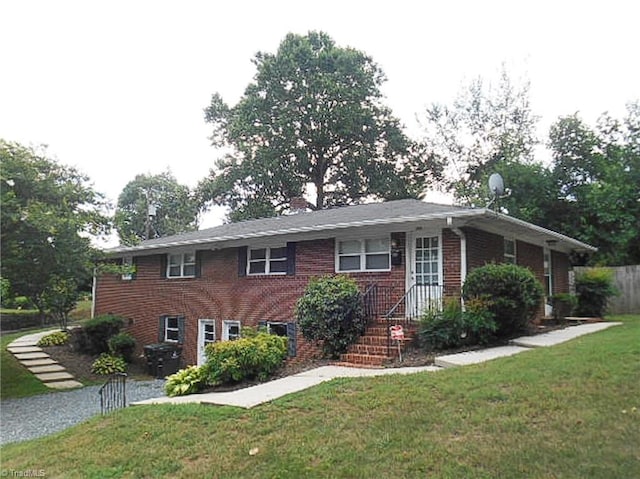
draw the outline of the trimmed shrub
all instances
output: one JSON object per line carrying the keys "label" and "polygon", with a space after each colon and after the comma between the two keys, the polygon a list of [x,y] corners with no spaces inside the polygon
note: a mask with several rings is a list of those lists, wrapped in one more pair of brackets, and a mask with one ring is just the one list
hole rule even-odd
{"label": "trimmed shrub", "polygon": [[308,340],[322,342],[322,346],[325,356],[336,358],[347,350],[348,346],[356,341],[364,332],[366,324],[361,294],[355,281],[345,275],[338,275],[311,279],[303,295],[296,304],[296,318],[300,326],[303,336]]}
{"label": "trimmed shrub", "polygon": [[83,345],[83,351],[90,354],[94,354],[105,353],[109,351],[108,340],[113,336],[119,333],[124,324],[124,318],[113,315],[100,315],[86,322],[82,328],[86,336],[86,340]]}
{"label": "trimmed shrub", "polygon": [[257,379],[263,381],[273,374],[281,365],[287,356],[287,338],[261,332],[258,332],[254,337],[245,337],[232,341],[226,341],[213,343],[207,346],[205,350],[207,361],[203,368],[207,383],[213,385],[237,382],[247,379]]}
{"label": "trimmed shrub", "polygon": [[202,367],[194,366],[189,366],[186,368],[178,371],[174,374],[167,377],[167,381],[165,384],[165,392],[170,397],[192,394],[201,391],[206,385],[206,373]]}
{"label": "trimmed shrub", "polygon": [[119,373],[124,373],[126,370],[126,361],[121,357],[103,353],[92,363],[91,371],[95,374],[104,375],[109,375]]}
{"label": "trimmed shrub", "polygon": [[613,283],[613,272],[608,268],[590,268],[577,275],[575,283],[577,300],[576,314],[579,316],[590,317],[602,317],[606,311],[607,303],[609,298],[618,294],[618,292]]}
{"label": "trimmed shrub", "polygon": [[577,297],[573,295],[566,293],[559,293],[551,297],[551,305],[553,309],[553,316],[555,321],[559,323],[564,322],[565,318],[571,315],[575,309],[577,305]]}
{"label": "trimmed shrub", "polygon": [[525,329],[531,320],[533,320],[542,304],[543,292],[543,287],[532,272],[526,268],[512,264],[489,264],[469,271],[463,289],[463,296],[466,301],[474,299],[488,300],[488,306],[497,324],[497,336],[502,338],[511,336]]}
{"label": "trimmed shrub", "polygon": [[57,331],[43,337],[38,341],[37,346],[42,347],[55,346],[62,345],[66,344],[69,340],[70,336],[68,332],[61,331]]}
{"label": "trimmed shrub", "polygon": [[465,304],[466,310],[462,310],[459,299],[447,299],[442,311],[430,310],[425,312],[421,318],[418,335],[420,345],[429,350],[439,350],[459,347],[472,344],[486,344],[495,338],[494,334],[497,329],[497,325],[493,318],[493,313],[489,310],[490,304],[487,300],[474,299]]}
{"label": "trimmed shrub", "polygon": [[108,342],[109,352],[114,355],[123,357],[127,363],[131,363],[136,344],[134,337],[130,334],[126,332],[121,332],[109,338]]}

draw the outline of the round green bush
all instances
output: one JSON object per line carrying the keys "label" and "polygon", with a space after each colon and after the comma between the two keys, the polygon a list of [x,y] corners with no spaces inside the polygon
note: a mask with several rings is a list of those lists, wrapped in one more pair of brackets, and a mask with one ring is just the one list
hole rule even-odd
{"label": "round green bush", "polygon": [[126,370],[126,361],[121,357],[103,353],[93,362],[91,370],[93,374],[106,375],[110,375],[118,373],[124,373]]}
{"label": "round green bush", "polygon": [[84,323],[82,329],[87,339],[81,344],[85,348],[84,352],[91,354],[105,353],[109,351],[109,347],[108,342],[111,337],[119,333],[124,324],[124,318],[114,315],[107,314],[96,317]]}
{"label": "round green bush", "polygon": [[130,334],[126,332],[121,332],[109,338],[108,342],[109,350],[112,355],[123,357],[127,363],[131,363],[136,344],[135,338]]}
{"label": "round green bush", "polygon": [[165,384],[165,392],[170,397],[192,394],[198,392],[203,389],[206,384],[206,374],[202,367],[194,366],[188,366],[187,368],[180,370],[173,374],[167,377],[167,381]]}
{"label": "round green bush", "polygon": [[303,335],[307,340],[321,341],[324,354],[329,357],[336,358],[341,354],[363,334],[366,326],[366,319],[363,307],[362,297],[357,284],[352,278],[342,275],[315,278],[310,281],[303,295],[298,301],[296,307],[296,317]]}
{"label": "round green bush", "polygon": [[497,324],[497,336],[502,338],[511,336],[524,330],[535,317],[542,305],[543,287],[532,272],[526,268],[512,264],[489,264],[469,271],[463,287],[463,296],[465,300],[478,299],[486,300],[490,310]]}
{"label": "round green bush", "polygon": [[607,268],[592,268],[584,271],[577,275],[575,283],[577,300],[576,315],[586,317],[602,317],[605,313],[608,301],[610,297],[615,296],[618,292],[613,283],[613,273],[611,269]]}
{"label": "round green bush", "polygon": [[70,337],[69,333],[62,331],[56,331],[42,338],[38,341],[37,346],[42,347],[54,346],[63,345],[68,342]]}
{"label": "round green bush", "polygon": [[259,332],[252,337],[243,337],[233,341],[216,342],[207,346],[205,350],[207,360],[203,368],[207,383],[212,385],[232,383],[255,378],[264,381],[280,367],[287,356],[287,338],[263,332]]}

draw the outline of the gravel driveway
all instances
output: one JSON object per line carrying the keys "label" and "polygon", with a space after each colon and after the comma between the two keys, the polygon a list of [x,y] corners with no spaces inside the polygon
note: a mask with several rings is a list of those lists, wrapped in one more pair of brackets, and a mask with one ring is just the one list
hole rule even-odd
{"label": "gravel driveway", "polygon": [[[100,414],[100,399],[98,392],[101,386],[90,386],[66,392],[58,392],[23,398],[3,400],[0,404],[0,444],[4,444],[23,441],[45,436],[58,432]],[[129,380],[126,384],[126,403],[164,396],[164,380],[142,381]]]}

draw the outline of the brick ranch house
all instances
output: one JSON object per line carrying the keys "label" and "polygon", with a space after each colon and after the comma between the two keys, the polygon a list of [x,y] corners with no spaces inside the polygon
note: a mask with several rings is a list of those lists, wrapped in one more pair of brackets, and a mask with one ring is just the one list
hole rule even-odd
{"label": "brick ranch house", "polygon": [[244,326],[266,325],[272,333],[289,336],[289,356],[296,361],[318,355],[318,347],[305,341],[296,326],[294,315],[295,304],[312,277],[336,273],[349,275],[359,283],[363,292],[375,293],[375,304],[368,306],[373,316],[383,316],[393,305],[400,304],[396,312],[411,318],[433,299],[459,296],[467,271],[490,262],[512,262],[530,268],[545,287],[548,295],[569,291],[570,254],[591,252],[596,249],[569,237],[490,210],[432,204],[416,200],[400,200],[382,203],[351,206],[234,223],[194,232],[144,241],[137,246],[121,246],[105,251],[111,260],[135,265],[135,273],[128,276],[105,274],[96,278],[94,286],[94,314],[114,313],[128,319],[127,330],[136,337],[140,353],[143,345],[160,342],[176,342],[183,346],[183,364],[202,364],[207,342],[236,339]]}

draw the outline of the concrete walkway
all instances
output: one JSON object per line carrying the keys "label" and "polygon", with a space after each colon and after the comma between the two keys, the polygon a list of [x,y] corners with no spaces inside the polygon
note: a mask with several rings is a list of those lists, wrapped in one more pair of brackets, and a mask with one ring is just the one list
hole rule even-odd
{"label": "concrete walkway", "polygon": [[83,384],[75,380],[75,378],[65,370],[65,368],[54,360],[37,345],[38,341],[43,337],[57,330],[48,331],[30,334],[20,337],[8,345],[7,350],[14,355],[17,360],[48,387],[54,389],[68,389],[82,387]]}
{"label": "concrete walkway", "polygon": [[325,366],[251,387],[228,392],[195,394],[184,396],[155,398],[133,403],[132,405],[165,404],[181,404],[192,403],[226,405],[248,408],[273,400],[291,393],[297,392],[330,380],[343,377],[368,377],[395,374],[409,374],[427,371],[437,371],[443,368],[475,364],[520,353],[534,347],[553,346],[587,334],[602,330],[623,323],[611,322],[604,322],[570,327],[535,336],[518,338],[512,341],[513,346],[505,346],[442,356],[435,358],[435,366],[377,369],[364,369],[340,366]]}

